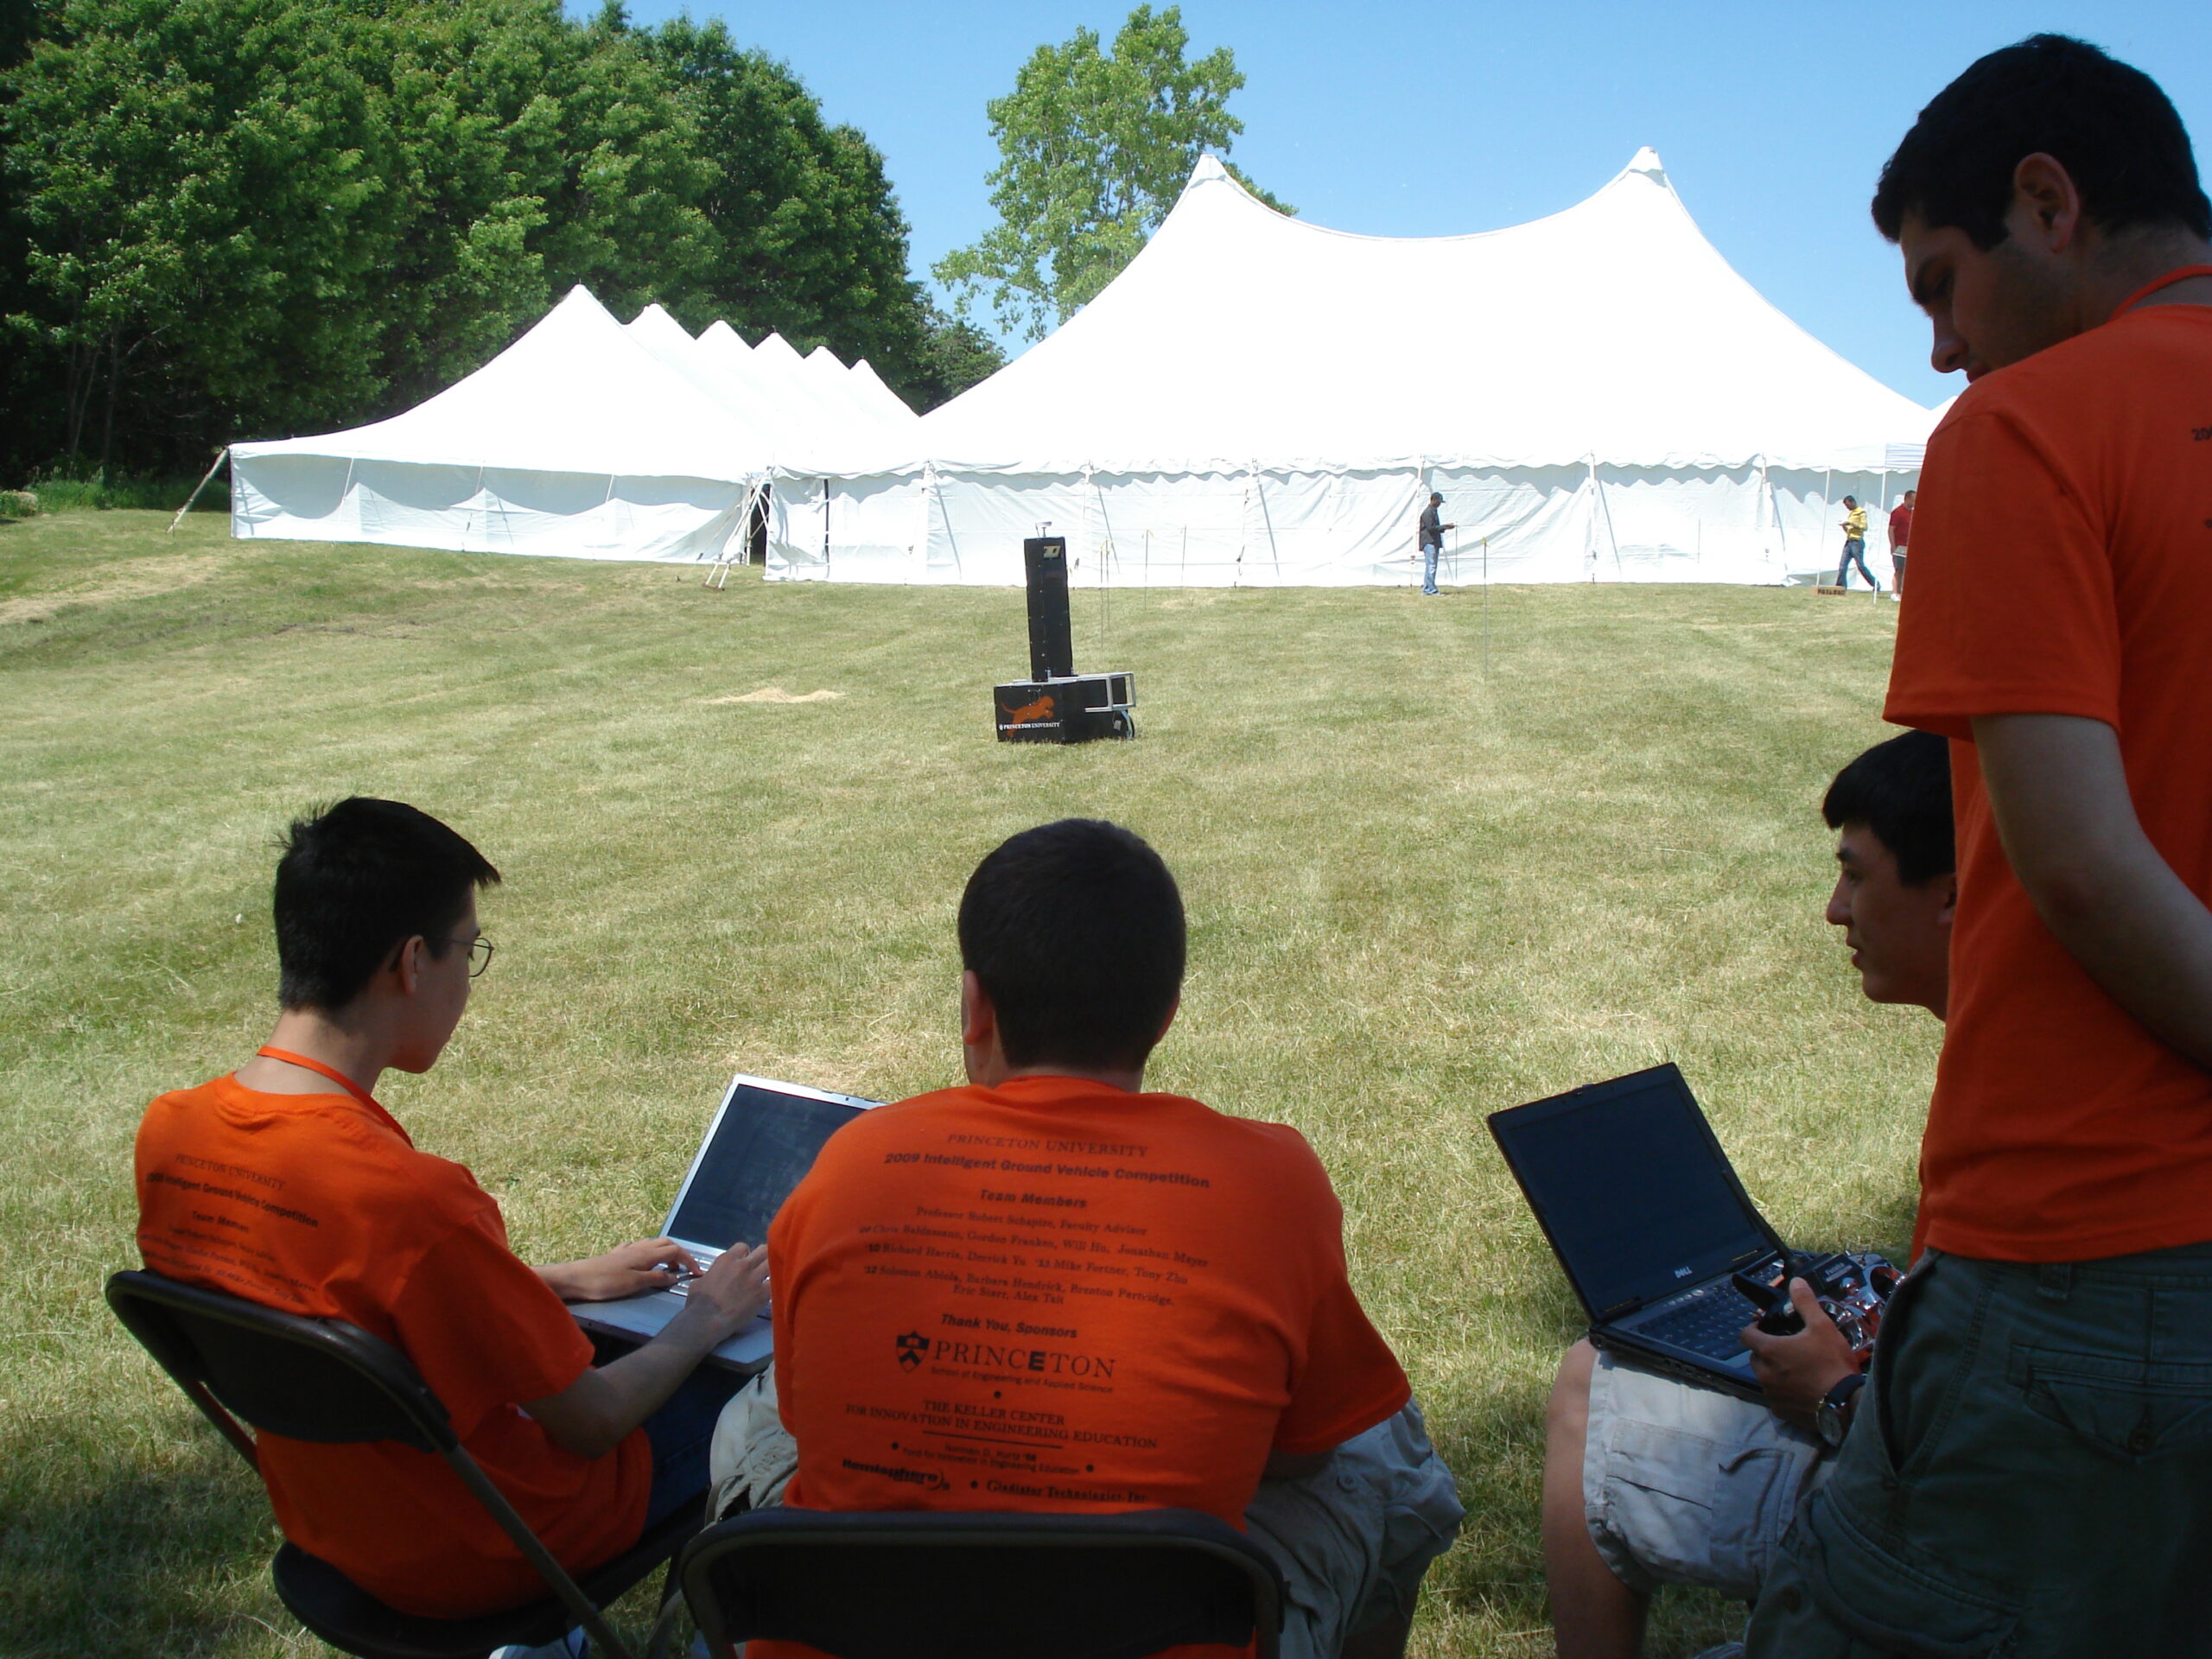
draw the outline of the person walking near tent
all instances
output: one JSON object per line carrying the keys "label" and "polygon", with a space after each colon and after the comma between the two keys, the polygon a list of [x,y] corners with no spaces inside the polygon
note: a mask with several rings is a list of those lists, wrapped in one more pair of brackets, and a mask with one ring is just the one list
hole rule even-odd
{"label": "person walking near tent", "polygon": [[1444,498],[1440,493],[1433,492],[1420,518],[1417,541],[1424,563],[1422,594],[1427,596],[1438,596],[1437,577],[1439,559],[1442,550],[1442,531],[1456,528],[1456,524],[1441,523],[1440,509]]}
{"label": "person walking near tent", "polygon": [[1893,570],[1892,595],[1900,598],[1904,580],[1908,541],[1917,491],[1907,490],[1890,515],[1889,535]]}
{"label": "person walking near tent", "polygon": [[1880,587],[1866,563],[1864,551],[1868,515],[1852,495],[1843,497],[1847,516],[1840,524],[1846,531],[1842,558],[1838,575],[1838,586],[1847,588],[1849,569],[1854,560],[1871,588],[1878,594]]}

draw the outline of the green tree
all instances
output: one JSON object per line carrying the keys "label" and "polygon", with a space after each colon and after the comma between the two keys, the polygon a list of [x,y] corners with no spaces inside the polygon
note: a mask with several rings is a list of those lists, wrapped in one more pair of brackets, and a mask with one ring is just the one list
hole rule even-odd
{"label": "green tree", "polygon": [[906,227],[877,154],[854,129],[832,124],[784,67],[735,47],[720,23],[635,30],[615,3],[578,22],[555,0],[0,0],[0,463],[198,471],[213,443],[355,424],[395,412],[475,369],[575,283],[623,314],[657,299],[696,326],[712,316],[872,359],[891,385],[923,406],[959,389],[982,360],[967,333],[938,317],[906,270]]}
{"label": "green tree", "polygon": [[407,6],[391,68],[391,118],[404,165],[405,227],[376,308],[381,315],[379,412],[404,408],[478,367],[570,287],[582,283],[612,309],[627,313],[656,301],[685,310],[711,284],[721,244],[707,201],[716,175],[693,114],[671,97],[661,64],[613,5],[584,27],[565,20],[556,0],[463,0],[462,4]]}
{"label": "green tree", "polygon": [[1005,365],[1006,356],[999,343],[969,321],[949,315],[933,302],[924,301],[925,336],[921,365],[903,385],[896,387],[918,412],[925,412],[984,380]]}
{"label": "green tree", "polygon": [[13,318],[16,337],[49,362],[60,388],[60,427],[51,447],[66,462],[181,461],[229,437],[325,429],[391,411],[476,366],[571,282],[587,282],[615,306],[690,294],[706,275],[714,239],[696,200],[709,179],[694,130],[645,52],[618,31],[569,23],[554,0],[458,0],[458,3],[362,5],[332,0],[66,0],[28,60],[8,77],[6,174],[29,241],[23,271],[36,300]]}
{"label": "green tree", "polygon": [[719,242],[707,276],[690,308],[671,308],[693,327],[721,315],[756,340],[775,330],[803,352],[824,343],[847,359],[866,356],[893,388],[925,407],[950,394],[944,386],[963,362],[953,336],[940,337],[938,317],[908,271],[909,228],[886,177],[881,156],[857,130],[825,122],[816,99],[781,62],[735,43],[724,24],[679,16],[644,37],[696,125],[712,175],[701,204]]}
{"label": "green tree", "polygon": [[[1166,215],[1202,153],[1226,153],[1244,127],[1226,105],[1245,79],[1225,46],[1191,62],[1179,6],[1132,10],[1107,53],[1096,31],[1082,28],[1063,45],[1039,47],[1019,73],[1014,91],[986,106],[1002,162],[988,177],[1000,219],[976,244],[950,254],[932,269],[938,280],[955,290],[958,315],[969,316],[978,290],[988,292],[999,328],[1037,339],[1101,291],[1130,261]],[[1280,212],[1294,212],[1239,175],[1241,181]]]}
{"label": "green tree", "polygon": [[246,391],[278,420],[356,406],[375,386],[362,365],[373,329],[364,310],[342,304],[368,283],[391,246],[394,156],[378,101],[356,66],[384,31],[373,16],[287,0],[71,0],[47,21],[47,35],[10,77],[7,160],[14,205],[29,238],[24,274],[43,303],[15,332],[59,366],[65,455],[111,460],[118,410],[140,384],[166,380],[187,363],[200,391],[219,401]]}

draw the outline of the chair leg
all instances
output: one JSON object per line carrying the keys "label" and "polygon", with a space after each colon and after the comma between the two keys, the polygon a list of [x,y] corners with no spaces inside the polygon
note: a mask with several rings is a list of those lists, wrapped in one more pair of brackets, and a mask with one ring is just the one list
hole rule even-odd
{"label": "chair leg", "polygon": [[677,1556],[671,1555],[665,1567],[657,1616],[644,1652],[644,1659],[661,1659],[666,1644],[672,1640],[677,1618],[684,1605],[679,1592],[677,1567]]}

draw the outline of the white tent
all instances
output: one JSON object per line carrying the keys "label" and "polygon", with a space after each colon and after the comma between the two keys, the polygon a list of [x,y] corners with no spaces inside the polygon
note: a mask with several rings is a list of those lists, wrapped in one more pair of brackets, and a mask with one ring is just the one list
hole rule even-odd
{"label": "white tent", "polygon": [[620,559],[691,559],[715,556],[743,527],[746,509],[770,456],[758,431],[694,378],[671,368],[579,287],[490,364],[403,415],[345,433],[232,446],[233,535]]}
{"label": "white tent", "polygon": [[649,305],[626,327],[579,286],[490,364],[401,416],[347,432],[232,446],[232,529],[237,537],[355,542],[619,559],[704,560],[741,544],[749,507],[775,463],[805,470],[821,455],[846,455],[916,419],[861,363],[850,371],[824,350],[806,359],[774,334],[754,349],[721,321],[695,339],[659,305]]}
{"label": "white tent", "polygon": [[779,467],[768,569],[776,577],[893,582],[1018,582],[1020,539],[1043,520],[1069,537],[1077,580],[1103,584],[1372,583],[1410,581],[1415,514],[1432,487],[1445,493],[1459,581],[1501,581],[1607,579],[1777,582],[1834,564],[1844,493],[1878,507],[1915,476],[1932,416],[1810,338],[1736,274],[1700,233],[1649,149],[1597,194],[1551,219],[1485,234],[1409,240],[1347,235],[1274,213],[1205,157],[1160,231],[1122,276],[1056,333],[981,385],[840,466]]}
{"label": "white tent", "polygon": [[857,359],[847,372],[855,397],[863,408],[874,410],[880,420],[897,427],[909,426],[920,417],[880,378],[867,359]]}

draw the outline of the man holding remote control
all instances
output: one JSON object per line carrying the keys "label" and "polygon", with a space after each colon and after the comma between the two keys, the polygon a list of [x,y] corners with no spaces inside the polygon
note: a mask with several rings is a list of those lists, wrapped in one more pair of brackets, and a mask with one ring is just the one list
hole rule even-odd
{"label": "man holding remote control", "polygon": [[[1578,1342],[1563,1360],[1548,1411],[1542,1528],[1546,1569],[1560,1659],[1631,1659],[1639,1650],[1650,1596],[1661,1583],[1699,1584],[1747,1603],[1754,1599],[1802,1503],[1827,1475],[1865,1380],[1847,1340],[1801,1279],[1790,1289],[1804,1329],[1792,1335],[1745,1332],[1767,1405],[1647,1371]],[[1956,892],[1947,746],[1929,734],[1908,733],[1871,748],[1839,772],[1821,804],[1826,823],[1838,832],[1838,879],[1827,906],[1872,1001],[1924,1007],[1941,1019],[1947,1010],[1948,934]]]}

